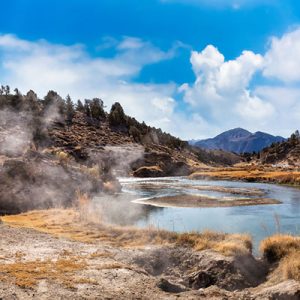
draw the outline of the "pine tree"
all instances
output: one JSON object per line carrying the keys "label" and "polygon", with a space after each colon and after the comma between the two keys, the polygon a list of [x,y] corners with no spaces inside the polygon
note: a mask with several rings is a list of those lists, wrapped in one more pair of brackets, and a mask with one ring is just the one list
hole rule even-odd
{"label": "pine tree", "polygon": [[126,123],[126,116],[122,107],[120,104],[120,103],[117,102],[112,105],[109,116],[109,121],[110,125],[115,126],[121,125],[125,125]]}
{"label": "pine tree", "polygon": [[102,100],[98,98],[94,98],[90,103],[90,107],[91,113],[92,118],[99,120],[99,119],[104,118],[105,118],[105,114],[103,102]]}
{"label": "pine tree", "polygon": [[84,112],[85,108],[84,110],[84,106],[80,99],[77,101],[76,110],[80,112]]}
{"label": "pine tree", "polygon": [[75,114],[74,105],[72,101],[70,96],[68,95],[67,94],[66,101],[66,119],[67,123],[71,124],[74,116]]}

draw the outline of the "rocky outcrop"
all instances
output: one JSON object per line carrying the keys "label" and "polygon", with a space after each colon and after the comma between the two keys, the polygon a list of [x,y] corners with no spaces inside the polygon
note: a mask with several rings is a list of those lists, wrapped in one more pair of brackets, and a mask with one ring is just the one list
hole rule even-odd
{"label": "rocky outcrop", "polygon": [[267,267],[261,262],[255,259],[251,254],[235,257],[231,256],[229,257],[213,251],[208,250],[197,252],[184,248],[167,248],[167,247],[149,251],[133,259],[134,263],[143,268],[152,275],[161,277],[165,280],[171,280],[173,284],[183,285],[186,289],[193,290],[198,290],[202,288],[207,288],[211,286],[215,286],[228,291],[242,290],[251,287],[256,287],[266,279]]}
{"label": "rocky outcrop", "polygon": [[285,300],[299,300],[300,298],[300,283],[295,281],[296,280],[288,280],[275,285],[269,286],[261,289],[259,292],[255,293],[255,299],[268,300],[268,299]]}

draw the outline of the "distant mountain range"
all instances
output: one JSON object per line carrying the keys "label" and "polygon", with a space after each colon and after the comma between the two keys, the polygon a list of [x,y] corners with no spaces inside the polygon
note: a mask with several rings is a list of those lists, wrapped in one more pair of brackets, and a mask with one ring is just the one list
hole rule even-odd
{"label": "distant mountain range", "polygon": [[269,146],[273,143],[284,141],[286,139],[280,136],[274,136],[263,132],[259,132],[252,133],[244,129],[240,128],[236,128],[220,134],[213,138],[202,140],[195,140],[189,141],[190,144],[200,148],[211,149],[221,149],[227,151],[238,153],[244,153],[248,152],[250,153],[254,151],[257,152],[261,151],[264,148]]}

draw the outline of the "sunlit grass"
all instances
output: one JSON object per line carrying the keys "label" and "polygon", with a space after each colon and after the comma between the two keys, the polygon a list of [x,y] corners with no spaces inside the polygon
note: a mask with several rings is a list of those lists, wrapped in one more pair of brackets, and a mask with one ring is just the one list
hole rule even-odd
{"label": "sunlit grass", "polygon": [[204,170],[193,173],[190,177],[194,179],[204,177],[208,177],[216,179],[238,180],[253,181],[260,181],[273,182],[285,184],[291,184],[300,185],[300,172],[295,171],[277,170],[269,168],[249,167],[248,168],[244,167],[245,168],[228,168],[226,169],[222,168],[218,168],[211,170],[206,171]]}
{"label": "sunlit grass", "polygon": [[191,248],[197,250],[211,249],[227,255],[240,255],[251,252],[252,248],[252,244],[250,236],[241,234],[227,234],[219,232],[205,231],[201,233],[194,232],[188,233],[181,233],[172,232],[151,227],[145,229],[141,229],[134,227],[122,227],[103,224],[100,219],[97,223],[94,215],[92,220],[82,219],[80,211],[73,209],[50,209],[52,210],[34,211],[18,215],[1,217],[3,221],[11,226],[31,228],[43,232],[52,234],[56,236],[63,237],[86,243],[96,243],[98,242],[105,243],[119,247],[143,247],[147,245],[173,245]]}

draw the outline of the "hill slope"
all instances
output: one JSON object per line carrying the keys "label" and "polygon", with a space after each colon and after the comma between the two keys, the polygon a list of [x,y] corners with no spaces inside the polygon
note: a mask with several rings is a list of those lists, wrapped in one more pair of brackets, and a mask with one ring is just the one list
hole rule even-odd
{"label": "hill slope", "polygon": [[109,114],[104,109],[104,103],[100,98],[88,99],[83,103],[79,100],[75,106],[70,97],[63,99],[54,91],[50,91],[43,99],[39,99],[33,90],[22,96],[16,88],[15,94],[10,94],[7,88],[0,95],[0,156],[21,157],[29,150],[47,151],[52,154],[66,155],[80,164],[90,167],[97,166],[102,174],[107,174],[107,176],[132,174],[136,176],[165,176],[188,175],[196,168],[203,167],[210,164],[225,165],[237,162],[242,159],[238,156],[218,151],[206,151],[189,146],[188,143],[158,129],[148,126],[125,114],[122,107],[119,103],[113,104]]}
{"label": "hill slope", "polygon": [[296,167],[300,167],[300,139],[298,134],[292,134],[290,138],[285,141],[279,143],[275,143],[261,151],[258,156],[260,163],[265,164],[272,164],[276,165]]}
{"label": "hill slope", "polygon": [[259,152],[264,148],[274,143],[280,142],[284,140],[284,138],[279,136],[275,136],[262,132],[252,133],[244,129],[240,128],[236,128],[220,134],[213,138],[197,141],[192,143],[197,147],[208,149],[221,149],[227,151],[238,153],[244,153]]}

